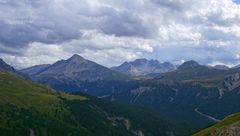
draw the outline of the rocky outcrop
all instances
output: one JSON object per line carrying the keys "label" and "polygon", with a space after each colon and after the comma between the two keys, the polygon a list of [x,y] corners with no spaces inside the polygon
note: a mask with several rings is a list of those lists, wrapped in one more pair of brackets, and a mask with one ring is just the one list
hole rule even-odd
{"label": "rocky outcrop", "polygon": [[230,91],[231,91],[239,87],[240,87],[240,73],[236,73],[232,75],[225,78],[223,82],[223,86],[225,90]]}

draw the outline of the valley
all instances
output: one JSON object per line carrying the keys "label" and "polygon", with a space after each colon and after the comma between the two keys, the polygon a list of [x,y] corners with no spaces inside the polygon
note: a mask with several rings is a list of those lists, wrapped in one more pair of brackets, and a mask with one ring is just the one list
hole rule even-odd
{"label": "valley", "polygon": [[[79,133],[89,135],[125,135],[148,136],[167,135],[181,136],[190,135],[200,130],[219,122],[227,116],[236,113],[240,111],[240,79],[237,69],[217,69],[201,65],[196,62],[192,61],[184,63],[174,70],[163,73],[154,74],[154,77],[149,75],[135,76],[131,76],[109,69],[94,62],[85,59],[77,55],[73,55],[70,59],[59,61],[53,64],[40,65],[18,71],[5,63],[1,73],[1,81],[4,85],[1,91],[2,111],[4,118],[2,118],[5,127],[0,128],[7,135],[11,134],[6,128],[10,127],[15,128],[24,124],[24,129],[19,129],[20,133],[31,133],[36,135],[51,134],[62,127],[69,127],[66,132],[72,131],[72,135]],[[61,126],[50,126],[39,123],[47,118],[50,124],[61,122]],[[13,123],[16,125],[12,126],[6,122],[13,121],[11,116],[17,118],[22,117],[19,121],[21,124]],[[32,123],[42,127],[42,130],[31,126]],[[47,85],[48,87],[35,83],[36,82]],[[23,116],[30,116],[30,120],[26,118]],[[40,120],[38,123],[33,120]],[[71,117],[69,121],[65,119]],[[15,87],[14,89],[11,84]]]}
{"label": "valley", "polygon": [[0,136],[240,136],[240,0],[0,0]]}
{"label": "valley", "polygon": [[82,94],[77,94],[73,95],[65,93],[58,92],[50,88],[33,82],[8,72],[0,72],[0,81],[1,85],[0,90],[0,106],[1,104],[0,113],[0,131],[2,136],[7,136],[12,135],[19,136],[32,134],[45,136],[50,135],[56,135],[93,136],[97,135],[108,136],[114,135],[119,136],[127,135],[125,136],[139,136],[143,134],[147,136],[158,135],[168,135],[168,133],[177,134],[181,133],[183,135],[187,133],[176,127],[175,122],[168,121],[167,118],[156,113],[142,108],[134,107],[116,103],[112,103],[93,97]]}

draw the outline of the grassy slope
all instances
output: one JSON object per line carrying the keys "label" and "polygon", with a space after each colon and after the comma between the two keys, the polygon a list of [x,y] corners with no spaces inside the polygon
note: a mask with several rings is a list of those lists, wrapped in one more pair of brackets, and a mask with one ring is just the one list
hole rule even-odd
{"label": "grassy slope", "polygon": [[[0,113],[0,129],[2,135],[29,135],[30,130],[34,130],[35,135],[41,135],[66,134],[67,136],[66,130],[72,133],[86,133],[84,129],[74,124],[78,123],[72,118],[70,113],[67,107],[60,98],[70,99],[76,99],[82,101],[88,99],[81,96],[73,96],[66,94],[60,94],[49,88],[32,82],[30,81],[24,80],[20,77],[4,72],[0,72],[0,106],[1,104]],[[54,130],[58,130],[56,134]]]}
{"label": "grassy slope", "polygon": [[174,134],[180,135],[184,135],[187,133],[178,128],[174,125],[161,117],[160,117],[158,113],[150,112],[144,109],[131,107],[115,103],[111,103],[92,97],[80,95],[73,95],[57,92],[47,87],[25,80],[21,77],[4,72],[0,72],[0,132],[2,136],[7,136],[12,135],[19,136],[32,134],[44,136],[47,135],[53,136],[57,135],[72,136],[78,135],[83,136],[96,136],[94,135],[103,136],[130,136],[143,133],[145,136],[168,135]]}
{"label": "grassy slope", "polygon": [[237,135],[236,136],[240,134],[240,113],[235,113],[237,114],[234,114],[225,118],[224,120],[219,123],[216,124],[197,133],[192,136],[210,136],[214,135],[215,136],[219,135],[223,136],[227,136],[229,135],[233,136]]}

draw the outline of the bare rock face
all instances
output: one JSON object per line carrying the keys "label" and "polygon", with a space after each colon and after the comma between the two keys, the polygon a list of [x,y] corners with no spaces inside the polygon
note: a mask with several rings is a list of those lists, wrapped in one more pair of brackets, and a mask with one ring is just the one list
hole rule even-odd
{"label": "bare rock face", "polygon": [[225,92],[229,92],[234,90],[237,89],[238,89],[238,93],[240,93],[240,90],[237,88],[240,88],[240,73],[236,73],[234,74],[233,74],[229,76],[226,77],[222,82],[218,88],[219,94],[219,99],[221,99],[225,93]]}
{"label": "bare rock face", "polygon": [[230,91],[231,91],[239,87],[240,87],[240,73],[236,73],[232,75],[225,78],[225,80],[223,82],[223,86],[225,90]]}
{"label": "bare rock face", "polygon": [[116,67],[112,67],[111,69],[118,72],[125,74],[127,74],[133,76],[141,76],[149,74],[165,73],[166,72],[172,71],[176,69],[176,66],[168,62],[161,63],[157,60],[148,60],[144,58],[142,59],[136,59],[135,61],[129,62],[125,62],[121,65]]}

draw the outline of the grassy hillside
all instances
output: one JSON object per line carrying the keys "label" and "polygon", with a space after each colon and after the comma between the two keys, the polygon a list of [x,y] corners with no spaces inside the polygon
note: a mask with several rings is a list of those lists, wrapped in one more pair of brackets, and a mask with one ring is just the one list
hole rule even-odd
{"label": "grassy hillside", "polygon": [[240,134],[240,113],[238,113],[227,117],[222,121],[221,122],[214,125],[199,132],[193,135],[194,136],[239,136]]}
{"label": "grassy hillside", "polygon": [[98,98],[80,95],[72,95],[64,93],[60,93],[50,88],[26,80],[19,76],[4,72],[0,72],[0,130],[1,136],[26,136],[24,135],[49,136],[78,136],[133,136],[140,136],[144,134],[144,136],[154,136],[159,135],[163,136],[174,135],[185,135],[188,133],[183,129],[183,125],[177,125],[177,123],[173,123],[166,120],[157,113],[140,108],[132,107],[115,103],[112,103],[98,99]]}
{"label": "grassy hillside", "polygon": [[53,90],[44,86],[25,80],[18,76],[3,72],[0,72],[0,84],[1,82],[0,91],[0,106],[1,104],[0,113],[0,127],[1,135],[29,135],[30,132],[36,135],[50,135],[67,134],[67,132],[72,132],[68,134],[87,133],[85,129],[77,125],[77,121],[72,117],[71,113],[68,108],[61,99],[68,99],[70,100],[75,99],[81,101],[87,100],[87,98],[79,96],[72,96],[65,94],[58,94]]}

